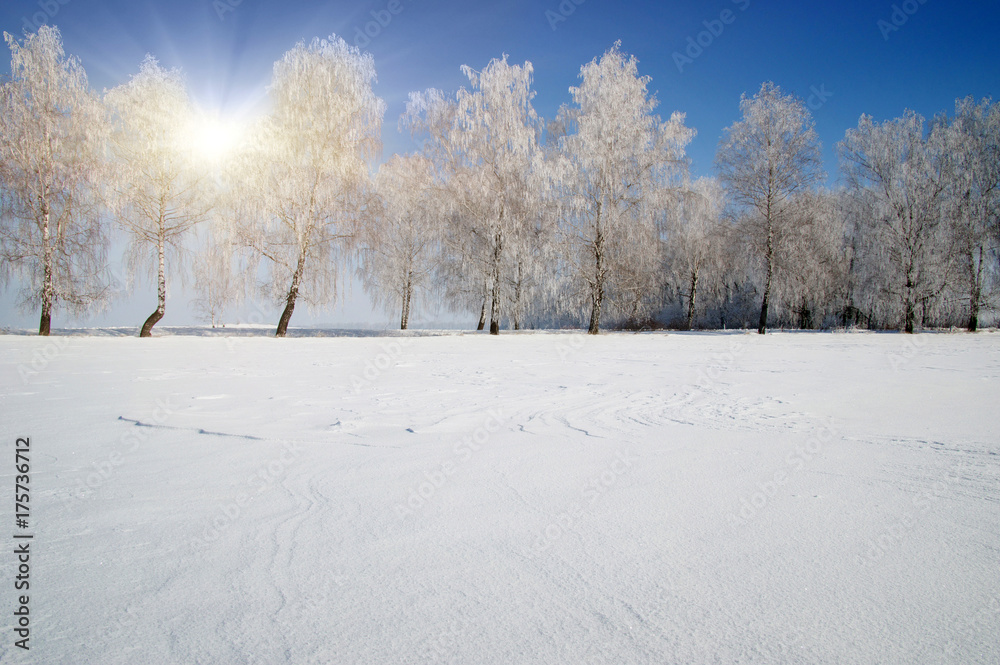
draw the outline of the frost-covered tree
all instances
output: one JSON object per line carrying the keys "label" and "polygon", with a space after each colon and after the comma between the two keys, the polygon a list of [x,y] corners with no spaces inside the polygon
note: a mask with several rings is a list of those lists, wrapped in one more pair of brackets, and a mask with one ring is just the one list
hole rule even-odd
{"label": "frost-covered tree", "polygon": [[107,92],[104,99],[113,117],[110,145],[114,166],[109,192],[112,210],[131,238],[126,261],[132,272],[147,269],[156,275],[157,307],[141,326],[140,337],[149,337],[154,326],[165,314],[167,291],[167,265],[177,270],[183,253],[183,240],[195,226],[206,219],[213,203],[208,174],[196,161],[194,144],[198,137],[194,130],[196,114],[179,71],[162,69],[153,57],[148,55],[130,81]]}
{"label": "frost-covered tree", "polygon": [[822,191],[803,191],[793,199],[788,213],[794,221],[791,234],[785,238],[783,254],[776,262],[784,274],[778,289],[784,305],[786,320],[802,329],[810,329],[834,320],[837,315],[843,315],[848,263],[845,244],[845,219],[841,204],[841,192]]}
{"label": "frost-covered tree", "polygon": [[411,92],[404,112],[399,121],[400,130],[407,130],[420,145],[421,153],[436,167],[437,197],[442,222],[436,274],[437,285],[450,309],[457,312],[479,311],[478,331],[484,329],[489,306],[490,284],[490,260],[487,244],[477,235],[478,223],[489,214],[485,197],[474,198],[469,194],[476,171],[475,165],[466,163],[453,136],[458,131],[457,102],[439,90],[433,88],[420,92]]}
{"label": "frost-covered tree", "polygon": [[301,298],[313,306],[328,303],[335,295],[338,275],[347,259],[348,242],[354,237],[358,220],[364,209],[370,162],[381,149],[380,131],[385,105],[371,89],[376,73],[372,56],[348,45],[343,39],[333,36],[328,40],[315,39],[309,44],[299,43],[275,64],[271,87],[272,112],[251,129],[231,175],[233,237],[250,252],[249,270],[256,275],[259,260],[266,263],[265,292],[284,307],[275,334],[283,338],[297,301]]}
{"label": "frost-covered tree", "polygon": [[753,98],[743,94],[740,103],[742,119],[726,129],[717,151],[716,164],[720,178],[736,204],[743,207],[746,213],[741,218],[747,240],[751,243],[762,265],[763,278],[762,295],[758,332],[762,335],[766,332],[771,291],[775,273],[775,256],[781,252],[781,244],[793,231],[795,220],[789,211],[793,197],[819,182],[824,176],[821,164],[820,146],[810,113],[802,101],[792,96],[782,94],[780,87],[766,81]]}
{"label": "frost-covered tree", "polygon": [[957,271],[964,285],[968,301],[967,330],[974,332],[978,329],[980,311],[991,270],[995,266],[996,252],[1000,245],[995,234],[1000,224],[1000,107],[987,98],[977,102],[971,97],[956,101],[955,116],[949,125],[944,116],[938,120],[933,131],[943,134],[947,190],[945,208],[951,235],[951,248],[955,255]]}
{"label": "frost-covered tree", "polygon": [[388,310],[400,312],[400,328],[407,329],[413,305],[414,295],[427,289],[439,256],[440,230],[443,221],[433,165],[425,156],[394,156],[381,166],[375,180],[376,202],[369,207],[369,214],[359,235],[361,262],[359,270],[365,289],[377,304],[381,302]]}
{"label": "frost-covered tree", "polygon": [[667,208],[668,213],[664,221],[665,249],[665,262],[669,273],[682,296],[687,299],[686,316],[686,329],[692,329],[697,314],[699,289],[706,283],[706,274],[717,272],[723,255],[725,234],[729,225],[723,216],[726,205],[725,193],[719,182],[712,178],[700,178],[678,195],[675,203]]}
{"label": "frost-covered tree", "polygon": [[519,263],[511,258],[527,240],[537,201],[537,161],[541,158],[538,140],[542,124],[531,103],[535,93],[531,88],[533,68],[530,62],[511,66],[504,57],[492,60],[481,72],[464,65],[461,72],[470,80],[471,89],[459,89],[453,106],[437,90],[411,96],[403,122],[416,131],[430,134],[424,149],[449,175],[447,180],[453,213],[449,220],[459,225],[450,235],[461,243],[457,266],[465,273],[464,294],[484,289],[483,323],[488,308],[491,334],[498,334],[502,317],[511,301],[504,288]]}
{"label": "frost-covered tree", "polygon": [[11,76],[0,91],[0,172],[4,203],[0,223],[0,276],[6,285],[12,277],[22,278],[21,301],[24,306],[41,306],[39,335],[49,335],[53,310],[62,306],[77,314],[107,299],[109,282],[106,262],[108,239],[101,222],[98,190],[101,179],[103,142],[106,124],[100,100],[90,89],[84,69],[77,58],[65,55],[58,28],[43,26],[19,43],[11,34],[3,33],[11,52]]}
{"label": "frost-covered tree", "polygon": [[898,309],[890,309],[888,315],[897,317],[906,333],[915,332],[918,305],[924,311],[946,286],[950,260],[942,214],[945,185],[942,169],[944,156],[941,132],[925,136],[923,116],[908,110],[903,117],[879,123],[874,122],[870,116],[862,115],[857,128],[848,130],[839,147],[842,169],[864,225],[860,232],[865,260],[874,271],[873,286],[898,304]]}
{"label": "frost-covered tree", "polygon": [[684,125],[684,114],[676,112],[665,123],[654,113],[659,101],[648,91],[649,77],[638,75],[638,60],[621,52],[619,43],[580,69],[581,85],[569,88],[575,107],[563,108],[558,124],[573,129],[559,140],[563,160],[556,190],[563,203],[566,256],[577,288],[590,306],[589,334],[597,334],[607,301],[634,316],[641,304],[641,294],[648,294],[654,287],[660,257],[655,217],[663,192],[684,169],[684,149],[695,133]]}

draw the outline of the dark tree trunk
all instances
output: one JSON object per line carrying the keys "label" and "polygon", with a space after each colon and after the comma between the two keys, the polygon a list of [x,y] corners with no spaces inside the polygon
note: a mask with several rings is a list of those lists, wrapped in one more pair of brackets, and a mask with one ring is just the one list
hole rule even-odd
{"label": "dark tree trunk", "polygon": [[914,297],[914,292],[915,284],[913,280],[913,275],[914,269],[911,249],[910,255],[905,266],[905,281],[903,297],[904,301],[904,332],[910,334],[914,334],[916,313],[915,311],[916,305]]}
{"label": "dark tree trunk", "polygon": [[498,230],[495,237],[494,249],[490,320],[490,335],[499,335],[500,313],[501,283],[501,264],[503,244],[503,236]]}
{"label": "dark tree trunk", "polygon": [[164,308],[158,307],[145,321],[140,330],[140,337],[144,338],[151,337],[151,331],[155,324],[163,318],[164,314]]}
{"label": "dark tree trunk", "polygon": [[764,298],[763,296],[757,333],[761,335],[766,334],[769,303],[769,295],[768,290],[765,290]]}
{"label": "dark tree trunk", "polygon": [[[773,259],[774,255],[773,240],[770,216],[767,220],[768,230],[768,234],[766,244],[765,258],[766,268],[766,276],[765,285],[757,333],[762,335],[766,334],[770,293],[772,284],[773,272]],[[768,215],[770,215],[770,206],[768,209]]]}
{"label": "dark tree trunk", "polygon": [[697,269],[691,271],[691,275],[689,299],[686,327],[690,331],[693,327],[693,323],[695,315],[697,291],[698,273]]}
{"label": "dark tree trunk", "polygon": [[912,298],[912,283],[908,280],[905,288],[904,305],[904,332],[908,334],[913,334],[915,325],[915,304]]}
{"label": "dark tree trunk", "polygon": [[49,336],[51,327],[51,306],[43,302],[38,333],[41,336]]}
{"label": "dark tree trunk", "polygon": [[799,310],[799,328],[805,330],[809,330],[813,328],[813,321],[812,312],[804,298]]}
{"label": "dark tree trunk", "polygon": [[975,252],[970,253],[969,260],[969,265],[971,281],[970,286],[970,312],[967,327],[968,332],[976,332],[978,329],[978,324],[982,291],[983,249],[980,245],[979,249],[978,266],[976,263],[975,256]]}
{"label": "dark tree trunk", "polygon": [[979,308],[978,303],[974,304],[970,311],[969,319],[967,325],[967,332],[975,332],[978,330]]}
{"label": "dark tree trunk", "polygon": [[408,276],[404,289],[401,319],[401,330],[406,330],[408,327],[408,321],[410,310],[410,305],[412,290],[412,284],[411,277]]}
{"label": "dark tree trunk", "polygon": [[601,204],[598,202],[597,217],[597,224],[594,247],[595,267],[594,281],[592,287],[592,313],[588,330],[588,334],[595,335],[599,334],[600,319],[604,296],[604,264],[603,260],[604,240],[601,224]]}
{"label": "dark tree trunk", "polygon": [[140,338],[151,337],[151,332],[156,323],[162,319],[165,313],[165,240],[162,233],[158,237],[157,249],[158,249],[157,308],[146,320],[142,326],[140,332]]}
{"label": "dark tree trunk", "polygon": [[54,250],[50,244],[49,214],[47,208],[43,208],[44,221],[43,226],[43,284],[41,298],[41,312],[38,335],[43,336],[49,336],[51,327],[51,316],[54,297],[54,278],[53,274]]}
{"label": "dark tree trunk", "polygon": [[305,252],[302,252],[299,257],[292,281],[286,300],[286,305],[279,319],[275,335],[277,337],[285,337],[290,319],[294,310],[299,288],[301,278],[304,271],[305,257]]}
{"label": "dark tree trunk", "polygon": [[772,273],[770,257],[768,257],[768,261],[767,272],[757,332],[762,335],[766,334],[768,317],[769,301],[772,279]]}

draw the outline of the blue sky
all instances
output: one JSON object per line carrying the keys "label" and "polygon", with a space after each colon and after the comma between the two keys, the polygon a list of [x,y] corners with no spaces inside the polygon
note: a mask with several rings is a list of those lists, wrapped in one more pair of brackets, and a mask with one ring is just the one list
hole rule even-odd
{"label": "blue sky", "polygon": [[[435,87],[451,92],[466,83],[458,68],[465,63],[477,69],[506,52],[512,62],[532,61],[535,70],[536,110],[548,119],[569,99],[567,88],[577,83],[580,66],[603,53],[617,40],[640,60],[640,72],[651,77],[663,117],[679,109],[698,134],[688,149],[695,175],[711,175],[715,148],[724,128],[738,119],[740,94],[752,94],[768,79],[811,103],[832,185],[837,179],[835,145],[864,112],[880,120],[895,117],[909,107],[928,117],[953,108],[956,97],[1000,97],[1000,5],[993,0],[946,2],[939,0],[812,2],[733,0],[620,3],[607,0],[555,0],[476,3],[423,0],[369,0],[362,2],[277,2],[273,0],[113,0],[6,0],[0,8],[0,29],[17,34],[42,19],[61,28],[67,52],[80,57],[95,89],[109,88],[128,79],[148,52],[165,66],[182,68],[194,97],[204,106],[230,116],[251,113],[264,98],[273,63],[298,40],[337,34],[373,53],[379,76],[376,92],[389,103],[383,133],[384,157],[414,148],[395,128],[409,91]],[[373,317],[357,292],[343,306],[314,317],[297,310],[292,323],[356,321]],[[0,304],[4,325],[34,325],[35,312],[22,317],[11,310],[9,295]],[[134,326],[132,308],[122,303],[100,322]],[[169,304],[164,325],[192,322],[186,307]],[[0,71],[9,71],[9,57],[3,56]]]}

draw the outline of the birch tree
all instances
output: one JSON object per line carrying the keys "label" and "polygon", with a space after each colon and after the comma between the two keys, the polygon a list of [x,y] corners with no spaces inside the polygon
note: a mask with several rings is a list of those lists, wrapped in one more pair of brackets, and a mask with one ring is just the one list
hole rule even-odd
{"label": "birch tree", "polygon": [[472,90],[460,89],[453,106],[434,90],[410,98],[405,121],[412,128],[431,131],[427,149],[450,170],[449,189],[455,210],[452,220],[466,226],[462,233],[474,242],[465,258],[475,262],[484,261],[481,271],[467,262],[473,284],[481,281],[479,273],[484,271],[486,280],[482,322],[488,305],[491,334],[497,334],[509,299],[505,297],[504,284],[509,278],[513,246],[526,240],[533,209],[537,161],[540,157],[538,140],[542,124],[531,103],[535,93],[531,88],[533,68],[530,62],[519,65],[508,64],[506,56],[491,61],[481,72],[463,64],[462,72],[469,80]]}
{"label": "birch tree", "polygon": [[784,301],[791,323],[802,329],[810,329],[823,324],[827,316],[843,315],[846,306],[844,296],[847,291],[848,267],[850,260],[845,242],[846,235],[845,216],[840,204],[841,195],[837,192],[823,190],[801,192],[793,198],[788,213],[793,220],[791,234],[785,238],[784,253],[776,262],[785,274],[777,291]]}
{"label": "birch tree", "polygon": [[648,91],[649,77],[638,75],[638,60],[621,52],[619,42],[604,54],[581,68],[581,86],[569,88],[575,107],[564,108],[559,125],[576,129],[559,140],[564,161],[558,195],[564,199],[564,231],[568,260],[572,265],[576,283],[585,293],[590,306],[589,334],[598,334],[607,298],[615,305],[627,300],[635,304],[635,294],[650,289],[652,266],[659,266],[658,232],[655,225],[656,203],[663,198],[656,193],[685,171],[684,151],[695,132],[684,126],[684,114],[676,112],[665,123],[654,113],[659,101]]}
{"label": "birch tree", "polygon": [[849,188],[868,223],[862,234],[867,260],[877,264],[877,288],[898,304],[901,327],[909,334],[915,331],[918,304],[926,310],[927,303],[939,295],[945,287],[949,260],[942,220],[942,202],[945,185],[942,171],[943,147],[938,133],[925,138],[924,117],[908,110],[903,117],[879,123],[874,122],[870,116],[862,115],[857,128],[848,130],[839,147],[842,170],[846,176]]}
{"label": "birch tree", "polygon": [[725,194],[719,182],[712,178],[700,178],[680,194],[674,204],[668,208],[669,214],[665,221],[666,266],[683,296],[687,298],[686,319],[686,329],[692,329],[698,309],[698,298],[700,290],[706,280],[706,273],[716,270],[722,257],[726,227],[723,215],[726,204]]}
{"label": "birch tree", "polygon": [[736,204],[744,208],[747,213],[741,218],[746,228],[746,235],[760,259],[763,269],[762,299],[758,327],[758,334],[766,333],[772,286],[775,274],[775,256],[782,251],[781,245],[791,233],[794,219],[789,210],[793,197],[822,180],[824,176],[821,164],[820,146],[810,113],[802,101],[782,93],[779,87],[766,81],[754,97],[743,95],[740,102],[742,119],[725,129],[716,155],[716,165],[720,178]]}
{"label": "birch tree", "polygon": [[65,55],[59,30],[42,25],[36,33],[27,35],[21,43],[8,33],[3,33],[11,52],[11,76],[0,92],[0,153],[4,208],[0,228],[0,276],[6,285],[14,276],[22,280],[21,305],[40,307],[39,335],[50,334],[52,313],[61,306],[77,314],[106,300],[109,295],[107,261],[108,236],[101,222],[98,192],[103,168],[101,156],[106,124],[100,101],[89,87],[85,71],[77,58]]}
{"label": "birch tree", "polygon": [[965,287],[968,299],[967,331],[974,332],[978,329],[980,311],[997,248],[993,235],[1000,221],[1000,107],[987,98],[977,102],[971,97],[956,101],[955,115],[950,124],[942,117],[933,130],[943,135],[947,190],[946,210],[957,270]]}
{"label": "birch tree", "polygon": [[433,166],[427,158],[416,155],[394,157],[380,167],[375,182],[377,202],[369,208],[370,213],[360,234],[361,264],[359,271],[365,289],[375,302],[400,313],[400,329],[407,330],[415,294],[427,290],[438,259],[442,214],[434,184]]}
{"label": "birch tree", "polygon": [[284,306],[275,335],[283,338],[299,298],[312,305],[326,304],[335,297],[338,274],[348,259],[348,249],[365,206],[370,162],[381,150],[380,131],[385,105],[371,89],[376,73],[372,56],[348,45],[343,39],[333,36],[328,40],[315,39],[309,44],[299,43],[275,64],[269,93],[274,109],[251,130],[230,181],[236,197],[230,217],[234,224],[233,235],[250,253],[249,270],[255,275],[259,261],[265,262],[265,293]]}
{"label": "birch tree", "polygon": [[115,170],[111,188],[111,203],[118,220],[131,237],[126,262],[133,273],[144,268],[151,268],[155,275],[157,290],[157,307],[141,326],[140,337],[150,337],[154,325],[164,317],[166,305],[168,259],[176,269],[182,257],[184,239],[195,226],[206,219],[213,203],[207,170],[197,163],[194,142],[198,138],[195,130],[196,112],[189,98],[180,71],[162,69],[152,56],[148,55],[130,81],[106,93],[105,102],[112,114],[113,122],[110,144]]}

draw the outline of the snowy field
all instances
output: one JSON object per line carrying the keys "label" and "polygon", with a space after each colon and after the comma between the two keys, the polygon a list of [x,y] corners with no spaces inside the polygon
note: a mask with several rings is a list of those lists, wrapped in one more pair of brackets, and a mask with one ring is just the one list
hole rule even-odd
{"label": "snowy field", "polygon": [[454,663],[482,664],[1000,663],[1000,334],[604,334],[551,333],[271,338],[267,336],[168,335],[145,341],[106,330],[104,335],[51,337],[0,335],[0,404],[5,462],[0,466],[4,551],[13,549],[14,439],[31,437],[31,651],[14,648],[14,555],[1,556],[2,600],[0,659],[5,663],[107,664]]}

